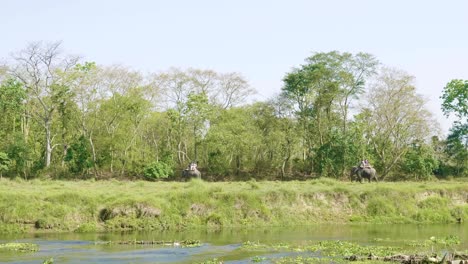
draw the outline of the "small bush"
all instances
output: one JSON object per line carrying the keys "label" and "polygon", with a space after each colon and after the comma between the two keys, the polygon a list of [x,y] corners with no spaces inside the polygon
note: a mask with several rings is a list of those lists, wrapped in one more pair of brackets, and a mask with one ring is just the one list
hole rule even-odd
{"label": "small bush", "polygon": [[82,233],[86,233],[95,232],[97,231],[97,227],[95,223],[85,223],[81,225],[75,230],[75,232]]}
{"label": "small bush", "polygon": [[0,234],[9,234],[24,233],[27,231],[25,227],[19,224],[15,223],[3,223],[1,224],[0,225]]}
{"label": "small bush", "polygon": [[418,204],[419,207],[423,209],[429,209],[438,210],[443,208],[447,208],[448,202],[449,201],[445,198],[437,197],[430,197],[422,201]]}
{"label": "small bush", "polygon": [[160,162],[154,162],[146,166],[144,170],[144,175],[146,179],[151,180],[156,180],[164,178],[168,178],[169,176],[173,175],[173,170],[169,164],[162,162],[158,161]]}
{"label": "small bush", "polygon": [[447,223],[454,222],[454,220],[450,214],[449,210],[447,209],[436,210],[426,209],[422,209],[417,212],[417,213],[414,217],[414,218],[417,222],[426,223]]}
{"label": "small bush", "polygon": [[451,212],[452,217],[454,217],[457,222],[461,222],[460,223],[465,221],[468,220],[468,206],[466,205],[459,205],[461,206],[457,206],[452,209],[451,208],[450,214]]}
{"label": "small bush", "polygon": [[206,225],[209,227],[221,227],[223,225],[222,216],[216,213],[211,213],[206,219]]}
{"label": "small bush", "polygon": [[392,216],[395,214],[396,210],[393,204],[388,200],[381,197],[376,197],[369,200],[367,207],[367,214],[371,216]]}

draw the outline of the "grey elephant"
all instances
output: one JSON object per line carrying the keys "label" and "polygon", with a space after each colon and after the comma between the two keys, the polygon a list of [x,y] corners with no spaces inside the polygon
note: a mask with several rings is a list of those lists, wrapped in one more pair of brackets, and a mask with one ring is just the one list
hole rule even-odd
{"label": "grey elephant", "polygon": [[186,170],[185,168],[182,172],[182,177],[183,175],[184,179],[188,179],[194,177],[201,179],[201,173],[197,168],[197,163],[193,162],[192,161]]}
{"label": "grey elephant", "polygon": [[374,179],[377,183],[378,181],[377,175],[375,169],[371,167],[365,167],[363,168],[359,166],[354,166],[356,167],[352,167],[350,176],[352,181],[354,180],[354,177],[352,176],[356,176],[356,181],[359,180],[362,184],[362,180],[363,178],[368,179],[369,183],[370,182]]}

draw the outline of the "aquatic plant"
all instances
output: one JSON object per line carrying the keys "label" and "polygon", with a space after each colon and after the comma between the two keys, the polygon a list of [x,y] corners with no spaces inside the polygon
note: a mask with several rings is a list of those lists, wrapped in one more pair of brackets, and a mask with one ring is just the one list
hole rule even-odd
{"label": "aquatic plant", "polygon": [[44,260],[42,264],[53,264],[54,262],[54,258],[51,258]]}
{"label": "aquatic plant", "polygon": [[39,249],[38,245],[30,243],[3,243],[5,244],[0,244],[0,250],[17,251],[21,252],[36,251]]}
{"label": "aquatic plant", "polygon": [[201,246],[201,242],[198,240],[193,240],[173,241],[151,240],[127,240],[123,241],[95,241],[94,244],[97,245],[103,244],[108,245],[157,245],[164,246],[185,247],[197,247]]}

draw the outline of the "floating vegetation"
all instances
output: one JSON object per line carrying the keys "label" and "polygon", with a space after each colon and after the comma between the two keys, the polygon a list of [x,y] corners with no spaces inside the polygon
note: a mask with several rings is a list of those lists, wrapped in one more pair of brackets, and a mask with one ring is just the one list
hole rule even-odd
{"label": "floating vegetation", "polygon": [[405,245],[413,247],[431,247],[432,251],[434,246],[436,246],[451,247],[455,245],[459,245],[461,242],[460,238],[458,236],[450,235],[445,237],[439,238],[433,236],[426,240],[422,241],[409,241],[405,243]]}
{"label": "floating vegetation", "polygon": [[[283,257],[279,259],[273,260],[273,263],[347,263],[351,261],[358,263],[371,263],[392,262],[417,264],[422,263],[448,263],[465,263],[460,261],[468,261],[468,254],[456,253],[447,253],[441,256],[434,254],[432,248],[430,253],[414,253],[405,252],[402,247],[384,246],[363,246],[355,243],[343,241],[330,241],[308,242],[302,245],[287,245],[283,243],[274,245],[269,245],[248,241],[241,246],[241,249],[249,251],[272,251],[295,252],[301,252],[305,253],[294,257]],[[435,244],[449,246],[460,243],[459,237],[454,236],[450,236],[443,238],[437,238],[433,237],[422,242],[413,242],[415,246],[431,247]],[[257,260],[261,262],[262,258],[258,257],[253,261]]]}
{"label": "floating vegetation", "polygon": [[283,243],[271,245],[262,244],[258,242],[252,242],[248,241],[242,244],[242,248],[248,250],[288,251],[295,252],[319,252],[323,256],[337,256],[366,255],[370,254],[387,255],[395,254],[397,252],[401,251],[401,247],[379,246],[362,246],[355,243],[340,241],[330,241],[310,242],[304,245],[288,245]]}
{"label": "floating vegetation", "polygon": [[197,247],[201,246],[201,242],[199,240],[195,240],[173,241],[166,241],[144,240],[127,240],[125,241],[96,241],[95,244],[114,245],[159,245],[164,246],[185,247]]}
{"label": "floating vegetation", "polygon": [[205,262],[198,262],[195,264],[223,264],[223,261],[218,259],[219,258],[212,258],[214,259],[203,261]]}
{"label": "floating vegetation", "polygon": [[48,258],[50,259],[44,260],[45,261],[41,264],[53,264],[54,263],[54,259],[52,258]]}
{"label": "floating vegetation", "polygon": [[5,244],[0,244],[0,250],[7,250],[12,251],[27,252],[35,251],[39,250],[38,245],[30,243],[3,243]]}
{"label": "floating vegetation", "polygon": [[401,254],[390,256],[381,257],[379,256],[370,255],[366,257],[361,257],[353,255],[345,258],[345,260],[354,261],[362,261],[369,260],[389,262],[396,262],[404,264],[413,264],[444,263],[465,263],[465,259],[468,263],[468,255],[463,255],[446,253],[442,256],[438,256],[437,254],[428,255],[422,254],[407,255]]}
{"label": "floating vegetation", "polygon": [[251,258],[251,261],[255,263],[262,262],[267,260],[267,258],[262,256],[255,256]]}

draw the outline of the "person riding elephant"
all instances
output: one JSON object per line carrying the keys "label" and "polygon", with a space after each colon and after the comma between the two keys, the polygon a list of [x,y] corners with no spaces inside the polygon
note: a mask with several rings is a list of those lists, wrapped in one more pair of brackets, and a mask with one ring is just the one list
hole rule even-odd
{"label": "person riding elephant", "polygon": [[367,159],[363,160],[362,160],[359,166],[356,166],[351,169],[351,172],[350,177],[353,182],[353,176],[356,175],[358,180],[362,183],[362,179],[364,178],[369,180],[370,183],[372,179],[373,181],[374,179],[377,183],[378,182],[377,173],[376,175],[376,170],[372,167]]}
{"label": "person riding elephant", "polygon": [[184,169],[182,173],[182,176],[187,179],[193,177],[197,177],[195,178],[201,179],[201,173],[197,168],[197,164],[196,162],[192,162],[188,165],[187,169]]}
{"label": "person riding elephant", "polygon": [[362,160],[360,164],[360,167],[363,168],[370,168],[372,167],[367,159],[363,160]]}

